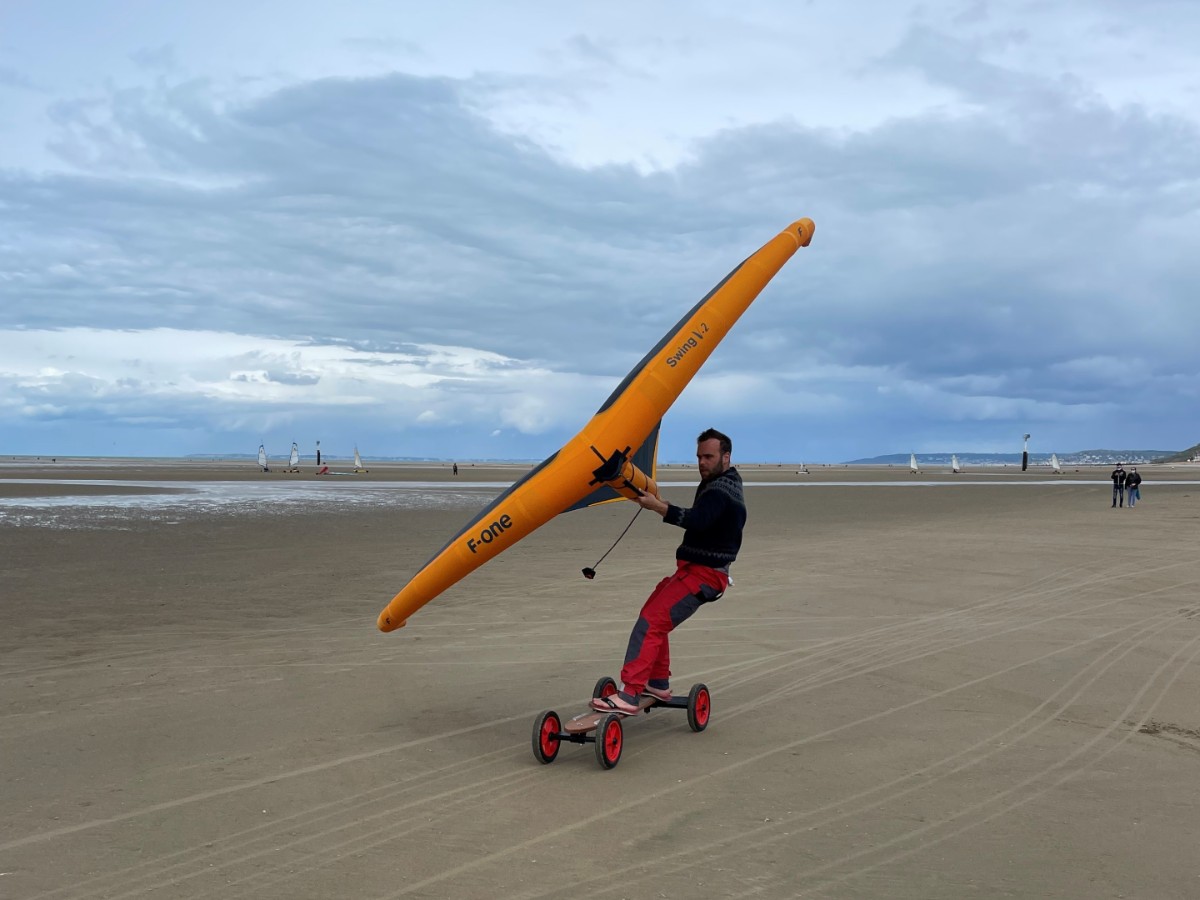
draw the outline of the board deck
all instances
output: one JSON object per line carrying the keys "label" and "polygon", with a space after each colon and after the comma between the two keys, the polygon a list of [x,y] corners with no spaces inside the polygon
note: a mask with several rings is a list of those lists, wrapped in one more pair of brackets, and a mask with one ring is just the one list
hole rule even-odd
{"label": "board deck", "polygon": [[[595,729],[604,718],[613,713],[592,710],[578,715],[566,722],[564,726],[564,731],[569,734],[583,734]],[[639,697],[639,708],[643,712],[657,702],[655,698],[649,695],[644,694]],[[615,713],[626,718],[631,718],[635,714]]]}

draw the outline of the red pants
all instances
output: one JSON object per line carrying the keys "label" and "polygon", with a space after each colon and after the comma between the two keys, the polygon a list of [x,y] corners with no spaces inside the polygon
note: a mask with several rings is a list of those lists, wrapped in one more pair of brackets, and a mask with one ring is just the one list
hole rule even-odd
{"label": "red pants", "polygon": [[648,682],[657,682],[656,686],[665,687],[670,675],[669,633],[689,617],[703,604],[718,599],[728,586],[728,574],[694,563],[677,560],[676,572],[659,582],[643,606],[630,637],[621,678],[625,693],[635,695],[640,694]]}

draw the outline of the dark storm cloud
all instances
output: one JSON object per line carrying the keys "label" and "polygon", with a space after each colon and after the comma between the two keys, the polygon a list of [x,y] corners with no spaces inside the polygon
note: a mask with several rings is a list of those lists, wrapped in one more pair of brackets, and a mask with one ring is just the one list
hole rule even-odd
{"label": "dark storm cloud", "polygon": [[[256,103],[226,113],[215,108],[201,84],[184,85],[165,94],[132,91],[115,94],[107,106],[96,101],[61,104],[54,111],[62,127],[58,151],[87,174],[38,178],[4,175],[2,194],[14,215],[12,255],[4,261],[29,303],[5,318],[28,326],[106,323],[123,327],[224,327],[247,333],[456,341],[538,355],[558,341],[579,344],[579,332],[562,324],[613,293],[647,299],[642,271],[621,272],[630,263],[653,262],[640,236],[672,234],[671,208],[690,206],[673,198],[668,178],[643,177],[624,167],[585,172],[554,162],[535,145],[500,135],[464,106],[458,86],[446,81],[396,77],[358,81],[324,81],[278,92]],[[628,312],[620,298],[613,311]]]}
{"label": "dark storm cloud", "polygon": [[[57,104],[55,149],[75,174],[0,174],[0,327],[198,328],[370,349],[453,344],[538,362],[550,370],[620,377],[677,317],[748,253],[800,214],[818,220],[817,239],[770,287],[705,371],[712,392],[752,377],[755,389],[728,395],[730,417],[784,410],[777,427],[797,440],[811,439],[813,417],[875,451],[881,433],[906,442],[955,422],[994,423],[997,435],[1029,422],[1081,423],[1110,416],[1114,390],[1156,398],[1147,405],[1165,431],[1172,406],[1195,409],[1198,264],[1194,252],[1200,137],[1193,122],[1105,102],[1072,77],[1038,77],[985,61],[977,46],[919,27],[874,66],[918,76],[956,99],[946,106],[855,131],[815,128],[796,118],[723,131],[694,145],[688,161],[670,171],[646,174],[628,166],[578,167],[492,124],[483,112],[489,95],[516,89],[514,79],[480,75],[466,81],[401,75],[307,82],[234,104],[202,80]],[[608,48],[579,37],[569,50],[602,65]]]}
{"label": "dark storm cloud", "polygon": [[782,124],[728,133],[713,141],[690,176],[722,193],[749,187],[755,212],[787,206],[811,210],[818,219],[819,252],[806,262],[807,303],[771,305],[760,315],[782,327],[793,325],[798,343],[846,364],[886,366],[915,379],[935,379],[963,373],[1003,375],[1005,389],[1027,397],[1049,382],[1050,367],[1121,350],[1154,357],[1152,370],[1174,371],[1192,355],[1181,336],[1200,325],[1194,305],[1186,301],[1186,286],[1200,282],[1200,271],[1187,249],[1187,220],[1195,214],[1185,186],[1200,179],[1200,140],[1193,124],[1131,108],[1113,109],[1071,85],[1040,81],[963,59],[952,41],[919,31],[890,57],[895,64],[918,67],[932,80],[962,90],[968,109],[889,122],[868,132],[839,135]]}

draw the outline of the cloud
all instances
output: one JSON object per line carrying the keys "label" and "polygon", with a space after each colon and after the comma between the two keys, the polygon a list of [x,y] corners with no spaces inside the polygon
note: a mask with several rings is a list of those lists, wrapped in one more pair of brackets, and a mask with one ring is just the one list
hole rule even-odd
{"label": "cloud", "polygon": [[411,58],[424,58],[425,54],[418,42],[395,37],[376,35],[377,36],[346,38],[342,43],[353,51],[365,53],[369,55],[390,58],[396,57]]}
{"label": "cloud", "polygon": [[[729,419],[765,433],[760,446],[809,458],[863,455],[972,422],[971,441],[1031,428],[1054,429],[1076,443],[1110,432],[1119,394],[1142,397],[1143,429],[1161,443],[1182,443],[1177,410],[1195,410],[1198,263],[1191,249],[1200,217],[1191,198],[1200,179],[1200,134],[1194,121],[1133,103],[1115,104],[1079,77],[1022,68],[1011,61],[1031,41],[974,5],[963,6],[962,34],[915,23],[870,69],[924,81],[938,103],[861,128],[816,127],[795,115],[721,129],[692,143],[682,163],[660,171],[620,164],[582,166],[496,119],[494,104],[548,90],[546,80],[503,74],[321,78],[234,100],[204,79],[109,90],[55,104],[56,150],[71,172],[39,175],[0,169],[0,335],[9,423],[94,415],[120,421],[202,422],[224,436],[239,423],[348,415],[355,408],[449,442],[456,427],[482,440],[512,437],[513,454],[540,457],[571,433],[676,319],[751,251],[800,214],[817,219],[817,238],[770,285],[676,407],[684,442],[698,419]],[[563,46],[579,78],[653,77],[626,67],[626,47],[581,33]],[[34,372],[6,361],[33,337],[52,357]],[[579,100],[566,86],[553,103]]]}
{"label": "cloud", "polygon": [[130,58],[138,67],[148,70],[166,72],[172,71],[178,67],[178,61],[174,47],[168,44],[155,47],[142,47],[130,54]]}
{"label": "cloud", "polygon": [[33,80],[18,70],[8,66],[0,65],[0,87],[23,91],[34,91],[38,89]]}
{"label": "cloud", "polygon": [[[569,418],[582,395],[598,403],[613,386],[608,379],[569,375],[554,376],[531,362],[458,347],[422,345],[387,351],[367,351],[343,345],[256,338],[228,333],[163,329],[113,332],[78,328],[0,333],[0,344],[13,349],[0,364],[0,422],[96,421],[142,426],[153,420],[158,427],[185,431],[201,428],[219,436],[249,426],[257,434],[276,430],[276,444],[292,440],[282,429],[315,430],[321,421],[345,421],[357,416],[426,429],[457,429],[482,436],[494,430],[495,423],[525,435],[538,435]],[[402,430],[374,424],[359,429],[374,434]]]}

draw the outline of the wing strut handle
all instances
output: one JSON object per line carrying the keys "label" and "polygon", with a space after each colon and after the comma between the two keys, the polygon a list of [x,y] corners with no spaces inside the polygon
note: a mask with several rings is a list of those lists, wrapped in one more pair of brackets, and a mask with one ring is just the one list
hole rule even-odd
{"label": "wing strut handle", "polygon": [[[607,458],[603,464],[592,472],[593,480],[588,484],[593,485],[603,483],[628,499],[633,499],[644,493],[660,497],[658,485],[655,481],[639,469],[629,458],[630,447],[626,447],[624,451],[616,450]],[[603,456],[593,447],[598,456]]]}

